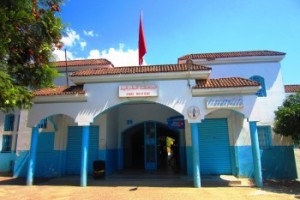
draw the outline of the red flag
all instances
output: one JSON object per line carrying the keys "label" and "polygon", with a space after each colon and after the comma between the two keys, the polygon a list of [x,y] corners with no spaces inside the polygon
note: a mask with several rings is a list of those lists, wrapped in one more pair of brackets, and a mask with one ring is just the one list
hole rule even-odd
{"label": "red flag", "polygon": [[146,48],[146,44],[144,34],[142,20],[142,13],[141,11],[140,17],[139,32],[139,39],[138,43],[139,53],[139,65],[142,65],[143,63],[143,57],[146,53],[147,52]]}

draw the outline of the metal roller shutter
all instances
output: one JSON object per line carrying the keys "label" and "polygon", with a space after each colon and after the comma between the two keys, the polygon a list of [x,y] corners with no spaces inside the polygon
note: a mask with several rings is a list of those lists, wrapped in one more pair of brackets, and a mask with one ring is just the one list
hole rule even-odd
{"label": "metal roller shutter", "polygon": [[[82,127],[73,126],[69,126],[71,127],[68,127],[68,141],[67,145],[66,166],[66,173],[70,175],[80,174],[81,162],[81,157],[82,135]],[[88,161],[88,173],[90,174],[92,173],[93,161],[98,159],[98,151],[99,131],[99,127],[97,126],[90,126],[89,142]]]}
{"label": "metal roller shutter", "polygon": [[222,174],[232,174],[232,170],[231,161],[230,151],[227,119],[204,119],[199,125],[199,135],[200,139],[199,143],[200,147],[200,166],[201,174],[205,174],[207,175],[211,174],[215,175]]}

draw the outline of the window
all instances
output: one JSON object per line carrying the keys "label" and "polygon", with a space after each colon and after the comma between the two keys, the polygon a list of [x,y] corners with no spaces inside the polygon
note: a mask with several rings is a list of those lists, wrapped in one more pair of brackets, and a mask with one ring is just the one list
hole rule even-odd
{"label": "window", "polygon": [[2,152],[9,152],[11,151],[12,143],[12,135],[3,135],[2,142]]}
{"label": "window", "polygon": [[261,84],[261,89],[257,91],[256,95],[259,97],[264,97],[268,96],[266,94],[266,88],[264,78],[260,76],[254,76],[250,77],[250,81],[251,80],[255,81]]}
{"label": "window", "polygon": [[7,114],[5,117],[4,131],[13,131],[14,129],[14,121],[15,117],[14,114]]}
{"label": "window", "polygon": [[46,129],[47,127],[47,118],[45,118],[41,120],[38,126],[40,128]]}
{"label": "window", "polygon": [[257,126],[257,128],[259,144],[260,149],[264,149],[272,147],[271,146],[271,127],[269,126]]}

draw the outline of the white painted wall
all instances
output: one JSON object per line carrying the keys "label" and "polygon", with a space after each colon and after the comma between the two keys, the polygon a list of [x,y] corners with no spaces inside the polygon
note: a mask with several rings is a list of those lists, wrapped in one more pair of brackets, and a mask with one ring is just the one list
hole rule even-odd
{"label": "white painted wall", "polygon": [[272,123],[274,118],[274,110],[277,110],[278,106],[280,106],[285,98],[285,94],[281,71],[279,62],[269,62],[257,63],[246,63],[212,64],[208,66],[212,68],[212,72],[209,78],[239,77],[247,78],[248,79],[252,76],[257,75],[261,76],[265,79],[265,83],[267,92],[267,97],[259,97],[256,99],[254,107],[253,107],[250,115],[250,119],[257,120],[263,123]]}
{"label": "white painted wall", "polygon": [[28,127],[27,126],[28,114],[28,110],[21,110],[20,113],[20,120],[19,127],[18,140],[16,150],[19,151],[29,150],[30,148],[31,139],[31,135],[32,129]]}
{"label": "white painted wall", "polygon": [[[47,116],[58,114],[68,115],[75,120],[76,124],[83,125],[88,125],[93,122],[100,125],[100,148],[115,148],[120,145],[121,137],[120,133],[125,130],[130,126],[126,124],[127,119],[133,120],[133,124],[148,120],[165,121],[167,115],[161,115],[161,113],[180,113],[188,120],[187,109],[191,106],[196,106],[200,108],[201,119],[208,116],[216,110],[210,109],[206,109],[205,101],[207,97],[192,97],[190,88],[187,80],[159,80],[155,81],[142,81],[124,82],[102,83],[95,83],[85,84],[84,89],[87,95],[87,102],[59,103],[51,104],[47,103],[41,104],[35,104],[30,111],[28,126],[32,126],[38,123],[39,120]],[[228,116],[231,135],[230,141],[231,145],[250,145],[249,126],[247,120],[254,121],[258,121],[258,125],[273,125],[274,112],[282,103],[285,98],[285,94],[284,89],[279,62],[252,62],[248,63],[207,64],[213,69],[210,78],[239,77],[248,78],[254,75],[258,75],[264,77],[267,90],[267,97],[257,97],[254,95],[242,95],[244,106],[236,110],[244,115],[245,119],[235,115],[230,112],[230,116]],[[159,90],[159,97],[129,98],[118,98],[118,89],[120,85],[157,85]],[[282,144],[284,140],[274,135],[274,144]],[[151,102],[158,103],[151,108],[151,104],[147,104],[143,105],[141,110],[140,102]],[[123,103],[136,103],[136,105],[127,105]],[[187,145],[190,141],[186,134]],[[119,124],[113,123],[117,118]],[[225,116],[219,113],[216,117]],[[162,110],[157,104],[163,105],[167,107],[161,106]],[[196,119],[197,123],[200,119]],[[117,140],[111,138],[118,138]]]}

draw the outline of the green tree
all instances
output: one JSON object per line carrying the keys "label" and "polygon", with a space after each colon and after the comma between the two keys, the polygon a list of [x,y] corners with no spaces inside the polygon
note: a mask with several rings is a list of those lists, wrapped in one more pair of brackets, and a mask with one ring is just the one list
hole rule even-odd
{"label": "green tree", "polygon": [[286,136],[291,136],[295,144],[299,144],[300,140],[300,91],[298,91],[295,95],[291,95],[286,99],[281,107],[280,106],[276,112],[275,110],[275,122],[274,129],[275,133],[280,134]]}
{"label": "green tree", "polygon": [[51,65],[50,61],[52,57],[52,53],[55,47],[61,48],[62,45],[60,41],[63,29],[64,28],[60,18],[56,15],[60,10],[61,0],[1,0],[0,3],[0,94],[0,110],[4,111],[9,111],[16,107],[21,108],[29,108],[32,104],[32,90],[44,87],[49,87],[53,86],[53,79],[58,76],[58,72]]}

